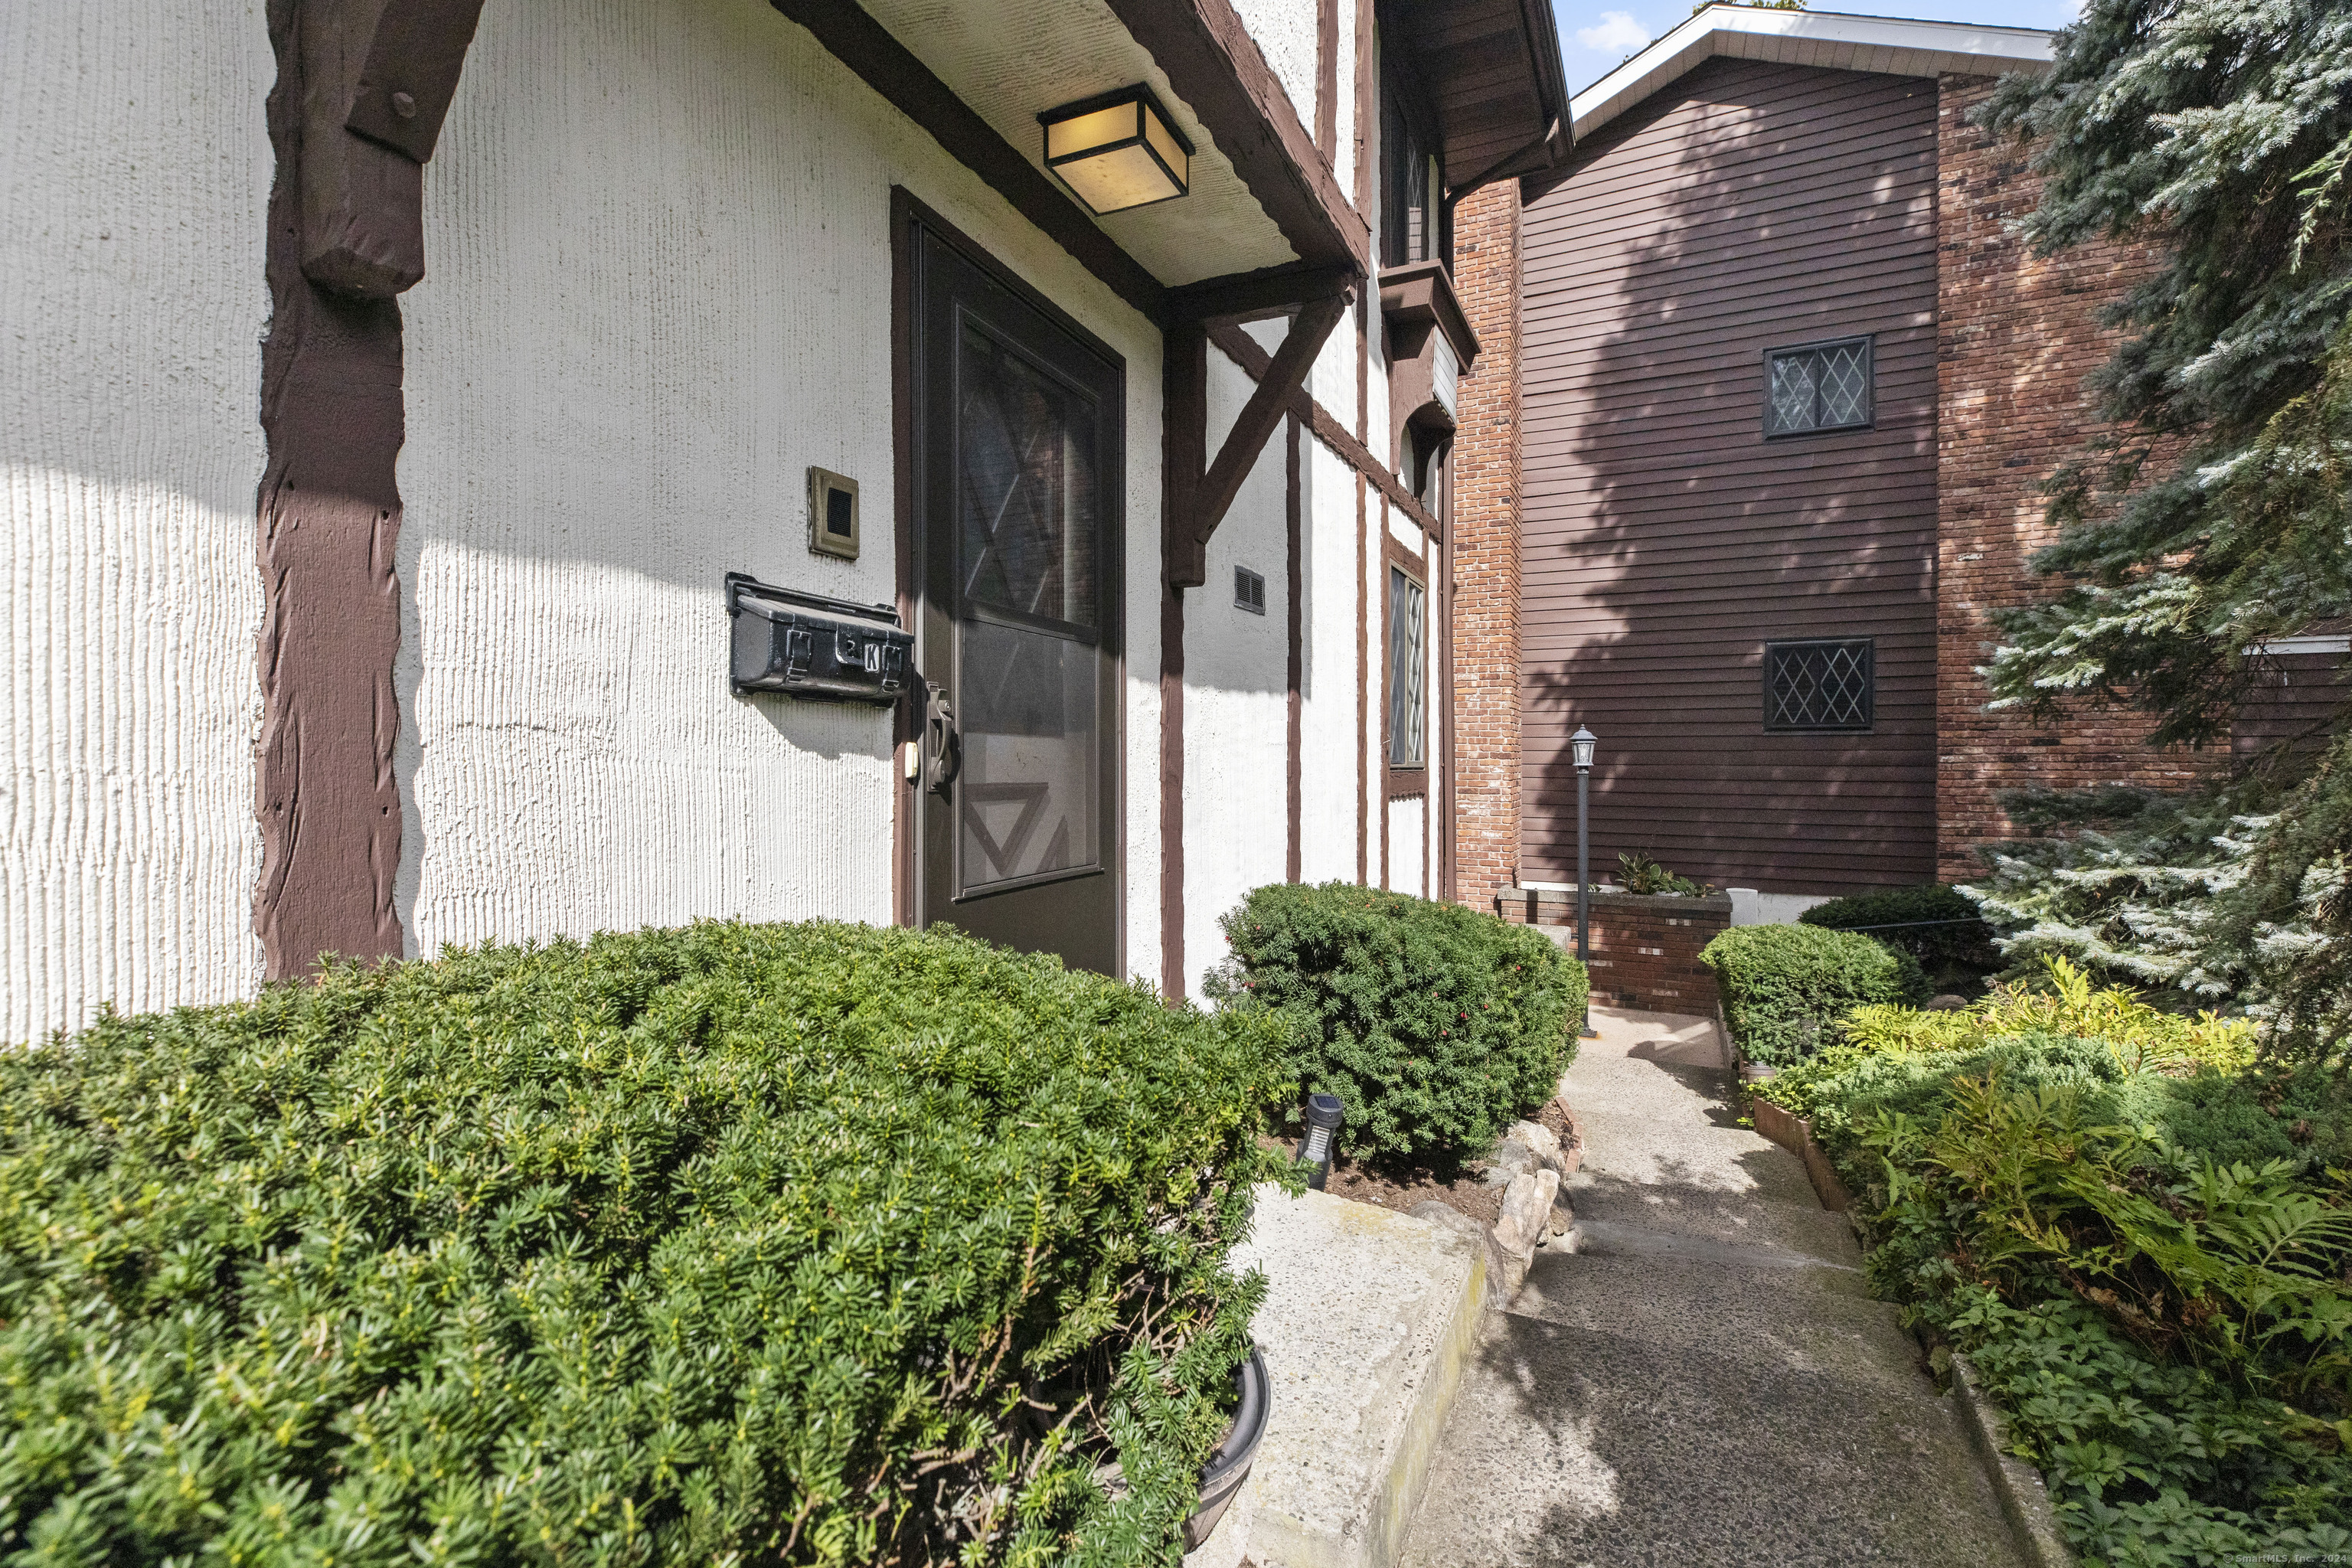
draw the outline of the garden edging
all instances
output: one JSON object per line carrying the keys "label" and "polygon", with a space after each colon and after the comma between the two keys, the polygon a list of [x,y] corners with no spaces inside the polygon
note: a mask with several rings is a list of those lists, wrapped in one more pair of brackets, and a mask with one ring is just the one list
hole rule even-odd
{"label": "garden edging", "polygon": [[2006,1415],[1979,1385],[1975,1371],[1966,1356],[1955,1351],[1949,1356],[1952,1393],[1971,1446],[1984,1463],[2000,1504],[2028,1561],[2036,1568],[2074,1568],[2075,1560],[2060,1532],[2042,1476],[2035,1466],[2010,1452]]}
{"label": "garden edging", "polygon": [[[2074,1561],[2058,1528],[2042,1476],[2033,1465],[2010,1452],[2006,1416],[1984,1392],[1965,1355],[1948,1351],[1953,1398],[1971,1447],[1981,1462],[2004,1515],[2032,1568],[2074,1568]],[[1853,1200],[1812,1132],[1812,1122],[1750,1093],[1748,1097],[1758,1132],[1799,1158],[1823,1207],[1853,1217]]]}
{"label": "garden edging", "polygon": [[1798,1157],[1824,1208],[1843,1214],[1851,1212],[1853,1201],[1825,1153],[1811,1134],[1811,1120],[1796,1116],[1772,1102],[1751,1094],[1748,1097],[1758,1132]]}

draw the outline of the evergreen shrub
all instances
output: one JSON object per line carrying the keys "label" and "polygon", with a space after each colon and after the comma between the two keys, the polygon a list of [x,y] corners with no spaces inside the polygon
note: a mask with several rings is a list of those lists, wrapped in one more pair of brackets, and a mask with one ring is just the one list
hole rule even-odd
{"label": "evergreen shrub", "polygon": [[1284,1068],[1307,1091],[1337,1094],[1347,1110],[1343,1147],[1361,1159],[1444,1166],[1485,1154],[1511,1120],[1549,1100],[1573,1055],[1588,984],[1583,968],[1539,931],[1470,909],[1335,881],[1318,886],[1278,884],[1257,889],[1221,921],[1234,956],[1211,983],[1210,994],[1227,1007],[1270,1011],[1283,1019],[1291,1041]]}
{"label": "evergreen shrub", "polygon": [[1733,927],[1715,936],[1699,956],[1717,974],[1727,1022],[1735,1041],[1747,1059],[1766,1065],[1789,1066],[1835,1042],[1838,1021],[1854,1006],[1923,1000],[1926,984],[1917,963],[1910,955],[1862,936],[1805,925],[1772,924]]}
{"label": "evergreen shrub", "polygon": [[1255,1143],[1267,1104],[1289,1098],[1267,1019],[1166,1009],[1151,994],[939,931],[711,923],[536,947],[490,947],[268,990],[254,1003],[101,1020],[71,1040],[0,1054],[0,1551],[12,1563],[1173,1563],[1263,1284],[1223,1268],[1246,1223],[1249,1184],[1278,1166]]}
{"label": "evergreen shrub", "polygon": [[1933,884],[1920,887],[1895,889],[1832,900],[1800,913],[1799,923],[1828,929],[1862,931],[1874,940],[1907,952],[1918,961],[1932,984],[1944,989],[1976,988],[1983,976],[2003,967],[1992,931],[1972,900],[1949,885]]}

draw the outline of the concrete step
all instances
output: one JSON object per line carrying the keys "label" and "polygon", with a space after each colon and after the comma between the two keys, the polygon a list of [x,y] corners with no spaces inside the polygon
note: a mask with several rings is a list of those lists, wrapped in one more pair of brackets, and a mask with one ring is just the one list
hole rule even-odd
{"label": "concrete step", "polygon": [[1194,1568],[1392,1568],[1425,1485],[1430,1467],[1480,1333],[1486,1267],[1485,1249],[1454,1230],[1389,1210],[1313,1193],[1293,1199],[1270,1187],[1259,1189],[1253,1235],[1236,1252],[1235,1268],[1263,1270],[1268,1293],[1252,1326],[1275,1389],[1267,1428],[1246,1482],[1210,1538],[1184,1560]]}
{"label": "concrete step", "polygon": [[1472,1366],[1404,1556],[1405,1568],[2014,1568],[2021,1563],[1990,1485],[1945,1404],[1923,1385],[1906,1397],[1878,1375],[1845,1375],[1784,1365],[1765,1342],[1608,1331],[1507,1313]]}
{"label": "concrete step", "polygon": [[1583,1125],[1586,1159],[1570,1194],[1578,1215],[1575,1254],[1545,1252],[1471,1363],[1404,1552],[1403,1568],[1619,1568],[1674,1564],[2010,1568],[2021,1562],[2017,1542],[1948,1399],[1938,1395],[1894,1308],[1868,1298],[1857,1243],[1844,1217],[1822,1209],[1797,1159],[1736,1121],[1727,1058],[1712,1020],[1593,1010],[1602,1038],[1587,1042],[1561,1088]]}

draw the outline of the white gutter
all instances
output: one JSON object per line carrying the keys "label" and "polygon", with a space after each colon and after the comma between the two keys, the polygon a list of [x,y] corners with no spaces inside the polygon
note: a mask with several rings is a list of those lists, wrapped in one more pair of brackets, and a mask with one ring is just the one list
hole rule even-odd
{"label": "white gutter", "polygon": [[1985,75],[2046,68],[2053,55],[2051,33],[2034,29],[1901,19],[1717,4],[1704,8],[1572,99],[1571,110],[1577,140],[1582,142],[1605,124],[1714,57],[1724,57],[1904,76],[1933,77],[1943,72]]}

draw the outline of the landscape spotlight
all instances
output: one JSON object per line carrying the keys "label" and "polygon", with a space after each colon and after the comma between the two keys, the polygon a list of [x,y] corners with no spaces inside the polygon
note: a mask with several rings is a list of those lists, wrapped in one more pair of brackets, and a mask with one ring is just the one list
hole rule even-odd
{"label": "landscape spotlight", "polygon": [[1333,1156],[1337,1134],[1344,1121],[1344,1107],[1338,1097],[1327,1094],[1309,1094],[1306,1107],[1307,1131],[1299,1147],[1297,1159],[1309,1165],[1308,1184],[1311,1190],[1324,1191]]}

